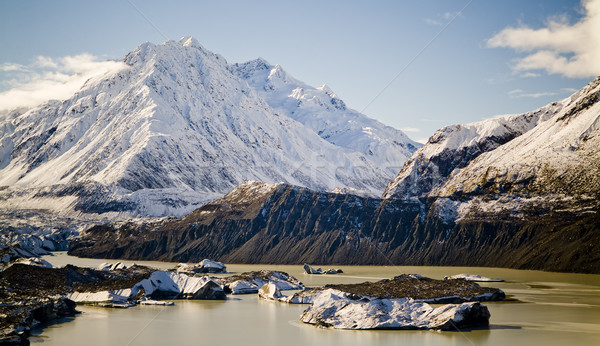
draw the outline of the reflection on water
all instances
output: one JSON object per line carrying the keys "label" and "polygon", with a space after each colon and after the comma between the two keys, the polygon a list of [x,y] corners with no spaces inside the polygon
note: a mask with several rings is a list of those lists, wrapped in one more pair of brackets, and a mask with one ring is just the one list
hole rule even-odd
{"label": "reflection on water", "polygon": [[[176,306],[138,306],[128,309],[111,309],[88,306],[77,307],[83,313],[67,323],[56,324],[37,332],[31,342],[49,345],[194,345],[202,344],[239,345],[462,345],[526,345],[533,344],[556,345],[600,345],[600,275],[566,274],[491,268],[441,267],[341,266],[345,274],[312,276],[303,274],[302,266],[250,265],[228,265],[228,271],[238,273],[251,270],[272,269],[285,271],[297,277],[308,286],[317,286],[329,283],[349,283],[388,278],[404,273],[417,273],[441,280],[443,276],[464,273],[503,278],[506,282],[481,284],[502,289],[519,302],[504,302],[486,303],[491,313],[490,328],[463,332],[411,331],[359,331],[320,329],[299,322],[299,317],[306,306],[283,304],[258,300],[256,295],[234,296],[225,301],[176,301]],[[107,260],[74,258],[60,252],[58,256],[44,257],[56,266],[69,263],[85,266],[95,266]],[[173,268],[176,264],[170,263],[136,261],[137,263],[163,268]]]}

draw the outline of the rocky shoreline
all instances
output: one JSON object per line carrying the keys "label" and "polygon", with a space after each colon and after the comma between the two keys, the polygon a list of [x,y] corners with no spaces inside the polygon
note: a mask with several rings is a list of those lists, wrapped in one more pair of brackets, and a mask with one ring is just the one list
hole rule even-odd
{"label": "rocky shoreline", "polygon": [[[257,294],[261,298],[290,303],[313,304],[304,313],[301,320],[307,323],[346,329],[355,329],[346,322],[332,322],[315,311],[323,311],[323,306],[335,302],[335,306],[355,303],[358,310],[372,311],[368,304],[391,307],[402,304],[432,316],[444,312],[444,316],[479,316],[468,325],[486,325],[489,318],[489,311],[478,301],[502,300],[505,296],[500,289],[480,287],[477,283],[460,279],[436,280],[422,277],[417,274],[401,275],[392,279],[348,285],[327,285],[323,287],[307,288],[298,279],[284,272],[262,270],[226,276],[210,276],[207,271],[226,273],[226,266],[219,262],[205,260],[198,264],[180,264],[172,270],[160,270],[138,265],[127,267],[121,263],[102,263],[97,269],[85,268],[68,265],[62,268],[51,268],[35,265],[36,261],[26,262],[32,264],[15,263],[0,272],[0,345],[29,345],[28,337],[31,329],[44,323],[49,323],[63,317],[76,315],[76,304],[92,304],[105,307],[124,308],[137,305],[172,305],[171,299],[226,299],[227,294]],[[374,324],[368,329],[391,328],[404,329],[411,328],[448,330],[449,322],[426,324],[425,315],[407,325],[388,324],[384,325]],[[447,304],[445,308],[434,314],[427,303],[458,303],[477,302],[466,305]],[[392,319],[396,319],[398,312],[395,307],[387,310]],[[280,293],[284,290],[298,290],[294,294],[286,297]],[[460,328],[459,318],[452,323]],[[330,298],[327,304],[324,294]]]}

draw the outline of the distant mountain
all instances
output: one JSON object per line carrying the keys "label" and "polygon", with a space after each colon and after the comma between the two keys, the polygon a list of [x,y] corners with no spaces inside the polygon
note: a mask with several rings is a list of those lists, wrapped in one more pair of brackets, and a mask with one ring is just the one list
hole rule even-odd
{"label": "distant mountain", "polygon": [[[52,101],[23,113],[15,112],[0,118],[0,164],[1,208],[31,208],[74,211],[112,215],[183,215],[211,199],[217,198],[248,178],[272,183],[280,181],[319,190],[351,188],[373,194],[381,193],[394,172],[387,167],[390,162],[401,163],[417,146],[400,131],[389,128],[345,107],[343,102],[331,93],[310,88],[288,76],[279,67],[271,69],[269,81],[282,99],[293,98],[281,84],[288,81],[318,95],[318,99],[332,106],[299,106],[295,113],[290,107],[276,108],[280,104],[264,90],[257,91],[260,68],[255,62],[232,66],[224,58],[205,49],[193,37],[157,45],[146,42],[124,57],[125,66],[120,72],[91,79],[71,98],[63,102]],[[324,132],[330,123],[335,133],[324,135],[311,126],[311,115],[320,120]],[[303,116],[299,122],[292,113]],[[355,137],[357,131],[366,134]]]}
{"label": "distant mountain", "polygon": [[464,125],[449,126],[437,131],[405,164],[401,171],[388,186],[383,194],[384,198],[416,198],[489,193],[549,193],[582,194],[600,191],[594,181],[600,177],[599,150],[600,107],[598,100],[600,93],[600,78],[597,78],[581,90],[559,102],[554,102],[535,111],[517,115],[504,116]]}

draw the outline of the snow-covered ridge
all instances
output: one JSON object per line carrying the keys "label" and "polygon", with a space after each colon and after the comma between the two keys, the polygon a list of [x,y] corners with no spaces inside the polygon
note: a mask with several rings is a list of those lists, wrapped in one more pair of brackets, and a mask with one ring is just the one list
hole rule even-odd
{"label": "snow-covered ridge", "polygon": [[566,196],[589,195],[598,195],[600,191],[598,180],[600,176],[600,105],[600,76],[580,91],[559,103],[563,106],[546,121],[542,122],[530,131],[495,149],[479,156],[463,169],[455,171],[444,184],[432,190],[432,194],[450,196],[459,192],[463,194],[498,193],[553,194],[562,194]]}
{"label": "snow-covered ridge", "polygon": [[406,163],[400,172],[388,186],[382,197],[386,198],[415,198],[427,196],[435,188],[439,186],[454,172],[464,168],[473,160],[483,153],[490,152],[503,145],[536,128],[567,109],[573,98],[577,98],[578,93],[559,102],[554,102],[537,110],[521,114],[500,116],[482,121],[461,125],[451,125],[438,130],[423,147],[416,151]]}
{"label": "snow-covered ridge", "polygon": [[[274,91],[286,89],[285,100],[303,103],[293,114],[282,111],[269,95],[256,89],[253,77],[267,64],[259,60],[242,65],[231,65],[224,58],[205,49],[195,39],[187,37],[179,41],[168,41],[160,45],[143,43],[123,59],[127,67],[119,72],[90,80],[71,98],[63,102],[51,101],[22,114],[1,118],[0,123],[0,186],[10,187],[1,194],[19,195],[22,189],[37,197],[37,190],[46,188],[49,201],[54,197],[52,191],[66,191],[73,183],[92,191],[104,191],[102,207],[85,208],[79,196],[71,201],[63,198],[66,204],[61,210],[75,209],[100,213],[124,211],[130,215],[183,215],[207,201],[221,196],[243,181],[248,179],[273,183],[281,181],[318,190],[349,188],[380,194],[393,173],[385,167],[392,161],[396,166],[409,155],[413,144],[400,131],[389,128],[353,111],[346,110],[344,104],[327,88],[314,89],[295,80],[277,66],[263,70]],[[315,133],[309,114],[318,110],[313,120],[324,124],[318,128],[337,129],[335,134]],[[288,97],[301,84],[304,91],[296,90],[295,97]],[[342,132],[337,119],[345,119]],[[287,92],[287,84],[295,87]],[[59,197],[72,196],[61,192]]]}
{"label": "snow-covered ridge", "polygon": [[348,108],[342,100],[326,85],[315,88],[304,83],[292,77],[279,65],[271,65],[261,57],[248,62],[233,65],[233,71],[247,82],[277,113],[286,115],[309,127],[329,142],[344,148],[349,152],[360,152],[373,161],[392,176],[396,174],[406,160],[421,144],[411,140],[400,130],[387,126],[356,111]]}

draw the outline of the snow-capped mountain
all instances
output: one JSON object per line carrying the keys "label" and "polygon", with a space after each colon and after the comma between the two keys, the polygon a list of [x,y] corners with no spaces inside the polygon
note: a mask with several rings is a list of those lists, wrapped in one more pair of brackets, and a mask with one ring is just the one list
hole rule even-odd
{"label": "snow-capped mountain", "polygon": [[467,125],[447,127],[439,131],[407,163],[399,178],[388,192],[391,198],[362,197],[342,191],[318,192],[295,186],[248,181],[238,186],[223,198],[209,203],[180,219],[171,219],[144,225],[103,225],[83,234],[82,239],[71,248],[72,254],[91,257],[193,261],[208,257],[235,263],[336,263],[353,264],[485,266],[591,273],[600,273],[600,76],[573,96],[529,113],[502,117]]}
{"label": "snow-capped mountain", "polygon": [[[449,190],[441,187],[451,175],[455,175],[462,170],[462,176],[476,176],[469,165],[482,154],[487,153],[497,161],[509,142],[511,147],[516,145],[539,153],[541,147],[560,141],[568,141],[564,138],[555,138],[549,142],[547,136],[543,134],[545,124],[550,124],[549,120],[573,110],[579,99],[585,97],[595,85],[596,80],[582,90],[570,97],[559,102],[554,102],[537,110],[521,114],[501,116],[470,124],[448,126],[437,131],[405,164],[401,171],[388,186],[383,194],[383,198],[416,198],[428,196],[437,197],[441,190]],[[503,160],[504,165],[516,165],[525,157],[532,157],[524,153]],[[521,140],[527,137],[527,146]],[[490,161],[485,163],[493,166],[495,162]],[[539,161],[550,157],[538,157]],[[546,139],[536,141],[537,137]]]}
{"label": "snow-capped mountain", "polygon": [[360,152],[394,177],[403,164],[421,144],[411,140],[401,131],[381,123],[347,107],[343,101],[326,85],[315,88],[293,78],[279,65],[272,65],[260,58],[255,60],[233,66],[236,74],[247,81],[250,86],[279,114],[287,115],[312,129],[324,139],[335,145],[345,148],[347,152]]}
{"label": "snow-capped mountain", "polygon": [[[222,195],[244,180],[251,179],[269,182],[285,182],[318,190],[349,188],[377,193],[383,190],[389,178],[390,172],[379,167],[378,157],[365,155],[355,150],[325,140],[308,127],[272,107],[240,74],[240,65],[231,65],[224,58],[205,49],[194,38],[185,38],[179,41],[168,41],[160,45],[144,43],[125,57],[122,71],[89,80],[70,100],[50,101],[23,114],[15,113],[0,120],[0,186],[4,186],[2,207],[18,207],[26,204],[40,208],[91,210],[80,203],[84,196],[96,212],[120,211],[124,209],[134,215],[180,215],[192,210],[202,203]],[[388,154],[403,161],[412,144],[400,131],[391,131],[389,142],[398,141],[397,154]],[[351,143],[353,132],[348,132],[344,142]]]}

